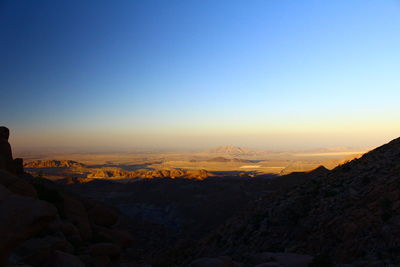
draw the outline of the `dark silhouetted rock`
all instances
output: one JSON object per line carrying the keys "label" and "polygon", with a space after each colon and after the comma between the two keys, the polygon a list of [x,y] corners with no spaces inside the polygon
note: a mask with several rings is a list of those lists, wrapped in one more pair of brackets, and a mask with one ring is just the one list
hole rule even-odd
{"label": "dark silhouetted rock", "polygon": [[121,249],[117,246],[115,244],[109,243],[98,243],[91,246],[90,246],[89,250],[91,255],[96,256],[102,256],[117,257],[120,255],[121,251]]}
{"label": "dark silhouetted rock", "polygon": [[6,170],[14,173],[15,171],[13,167],[13,159],[11,147],[8,141],[9,137],[9,129],[1,125],[0,130],[0,169]]}
{"label": "dark silhouetted rock", "polygon": [[0,263],[5,261],[12,250],[20,244],[30,238],[35,234],[41,231],[47,227],[50,221],[54,220],[56,216],[56,209],[51,205],[43,201],[37,200],[31,198],[18,195],[12,193],[0,184]]}
{"label": "dark silhouetted rock", "polygon": [[68,253],[72,253],[74,250],[71,244],[66,240],[62,237],[52,236],[48,236],[41,238],[37,238],[31,239],[25,242],[20,246],[16,249],[15,254],[25,263],[30,264],[34,266],[44,266],[49,260],[52,256],[57,250],[62,251]]}
{"label": "dark silhouetted rock", "polygon": [[253,265],[257,263],[259,267],[264,266],[273,266],[294,267],[308,267],[311,262],[313,261],[313,257],[308,255],[297,254],[291,253],[276,253],[267,252],[251,255],[250,261]]}
{"label": "dark silhouetted rock", "polygon": [[90,209],[88,213],[90,221],[95,224],[101,226],[107,227],[111,227],[112,226],[118,222],[118,215],[116,211],[103,205],[97,204],[96,206]]}
{"label": "dark silhouetted rock", "polygon": [[79,258],[75,256],[64,252],[58,251],[56,251],[50,263],[51,264],[49,264],[45,266],[54,267],[85,267],[85,266]]}
{"label": "dark silhouetted rock", "polygon": [[28,182],[23,179],[3,170],[0,170],[0,184],[4,186],[9,190],[14,193],[17,194],[34,198],[37,198],[37,193],[34,187]]}
{"label": "dark silhouetted rock", "polygon": [[224,256],[223,257],[213,258],[201,258],[193,261],[189,266],[190,267],[239,267],[242,265],[238,263],[231,260],[231,258]]}
{"label": "dark silhouetted rock", "polygon": [[63,209],[66,219],[75,225],[79,231],[81,236],[84,240],[88,240],[92,237],[92,232],[90,224],[88,217],[87,212],[83,204],[77,199],[70,196],[64,195],[63,200]]}

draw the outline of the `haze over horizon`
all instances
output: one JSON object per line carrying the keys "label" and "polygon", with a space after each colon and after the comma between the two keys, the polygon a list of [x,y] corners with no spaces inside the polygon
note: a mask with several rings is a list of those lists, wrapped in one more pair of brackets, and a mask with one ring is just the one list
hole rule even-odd
{"label": "haze over horizon", "polygon": [[400,68],[400,2],[395,0],[347,1],[150,1],[97,1],[92,3],[79,1],[6,1],[0,2],[0,82],[2,97],[0,124],[8,127],[12,130],[11,142],[16,148],[67,147],[107,148],[140,147],[156,148],[199,149],[222,145],[232,145],[264,149],[296,149],[341,146],[376,146],[400,136],[400,76],[398,72]]}

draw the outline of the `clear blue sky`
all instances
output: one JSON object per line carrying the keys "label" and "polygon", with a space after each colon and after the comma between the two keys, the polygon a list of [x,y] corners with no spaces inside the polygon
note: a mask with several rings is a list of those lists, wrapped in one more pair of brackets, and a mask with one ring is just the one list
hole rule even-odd
{"label": "clear blue sky", "polygon": [[284,0],[242,1],[227,0],[169,1],[58,1],[2,0],[0,4],[0,86],[1,90],[0,123],[13,129],[13,143],[17,146],[104,146],[203,147],[229,144],[265,148],[312,147],[344,145],[375,145],[400,135],[400,1],[388,0],[288,1]]}

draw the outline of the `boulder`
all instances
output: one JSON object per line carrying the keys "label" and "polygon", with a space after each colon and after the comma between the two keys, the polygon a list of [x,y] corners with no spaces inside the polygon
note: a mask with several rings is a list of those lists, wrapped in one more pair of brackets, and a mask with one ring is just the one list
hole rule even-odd
{"label": "boulder", "polygon": [[52,260],[51,260],[50,264],[46,265],[46,266],[51,267],[85,267],[85,266],[79,258],[75,256],[64,252],[58,251],[56,251],[53,256]]}
{"label": "boulder", "polygon": [[254,266],[256,267],[284,267],[280,264],[275,262],[267,262],[269,263],[265,263]]}
{"label": "boulder", "polygon": [[53,236],[48,236],[41,238],[37,238],[31,239],[25,242],[15,250],[14,254],[25,263],[30,264],[34,266],[44,266],[50,259],[55,252],[57,250],[69,253],[73,253],[73,247],[64,238]]}
{"label": "boulder", "polygon": [[116,211],[110,208],[100,204],[98,204],[91,208],[88,213],[89,217],[89,218],[91,222],[97,225],[106,227],[110,227],[114,225],[118,222],[118,215]]}
{"label": "boulder", "polygon": [[90,266],[94,265],[92,263],[93,259],[90,255],[84,254],[79,254],[78,256],[81,261],[86,265],[84,266]]}
{"label": "boulder", "polygon": [[79,231],[81,237],[85,240],[89,240],[92,236],[92,232],[88,216],[85,208],[81,202],[77,199],[67,195],[63,195],[63,209],[66,219],[76,226]]}
{"label": "boulder", "polygon": [[121,252],[120,248],[114,244],[110,243],[98,243],[91,246],[90,245],[89,251],[92,256],[108,256],[113,258],[119,256]]}
{"label": "boulder", "polygon": [[37,198],[37,193],[34,187],[28,182],[23,179],[16,176],[6,171],[2,170],[0,170],[0,184],[6,187],[7,189],[16,194],[33,198]]}
{"label": "boulder", "polygon": [[64,220],[61,224],[61,229],[63,233],[66,237],[70,236],[79,235],[79,231],[72,223],[65,221]]}
{"label": "boulder", "polygon": [[96,234],[97,238],[100,240],[106,240],[106,242],[111,242],[117,245],[122,248],[126,248],[130,247],[133,243],[133,239],[132,234],[128,231],[125,230],[111,229],[104,227],[97,226],[93,226],[93,230]]}
{"label": "boulder", "polygon": [[0,184],[0,264],[6,261],[10,252],[20,244],[46,228],[50,222],[56,218],[57,210],[51,205],[43,201],[37,200],[31,198],[13,194],[3,186]]}
{"label": "boulder", "polygon": [[122,230],[110,230],[108,231],[107,231],[110,238],[113,242],[122,248],[127,248],[131,246],[133,242],[133,238],[130,232]]}
{"label": "boulder", "polygon": [[91,264],[94,267],[111,267],[111,261],[109,257],[105,255],[97,255],[93,256]]}
{"label": "boulder", "polygon": [[127,267],[152,267],[152,265],[144,263],[140,263],[133,262],[129,263],[128,262]]}
{"label": "boulder", "polygon": [[240,267],[241,265],[231,260],[229,257],[223,256],[224,257],[212,258],[200,258],[192,262],[189,266],[192,267]]}
{"label": "boulder", "polygon": [[279,253],[263,252],[265,253],[254,254],[250,256],[250,262],[253,264],[259,264],[256,266],[260,267],[264,264],[278,264],[278,266],[291,267],[307,267],[313,261],[313,257],[309,255],[298,254],[292,253]]}
{"label": "boulder", "polygon": [[69,222],[65,221],[64,220],[61,224],[61,231],[69,242],[73,245],[73,246],[78,247],[82,246],[84,242],[83,241],[80,235],[80,233],[76,226]]}

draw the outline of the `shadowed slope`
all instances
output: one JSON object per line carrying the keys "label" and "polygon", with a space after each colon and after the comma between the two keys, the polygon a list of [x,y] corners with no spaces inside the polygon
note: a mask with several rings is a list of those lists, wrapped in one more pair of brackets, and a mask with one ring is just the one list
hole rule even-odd
{"label": "shadowed slope", "polygon": [[293,190],[281,195],[270,195],[259,201],[255,208],[246,215],[233,219],[207,238],[202,245],[198,255],[244,255],[250,253],[268,251],[285,251],[318,255],[328,261],[339,263],[364,262],[376,262],[388,264],[400,264],[400,245],[397,238],[400,232],[400,139],[397,139],[366,154],[361,158],[340,166],[329,172],[320,168],[308,174],[293,174],[286,176],[301,175],[308,175],[310,179]]}

